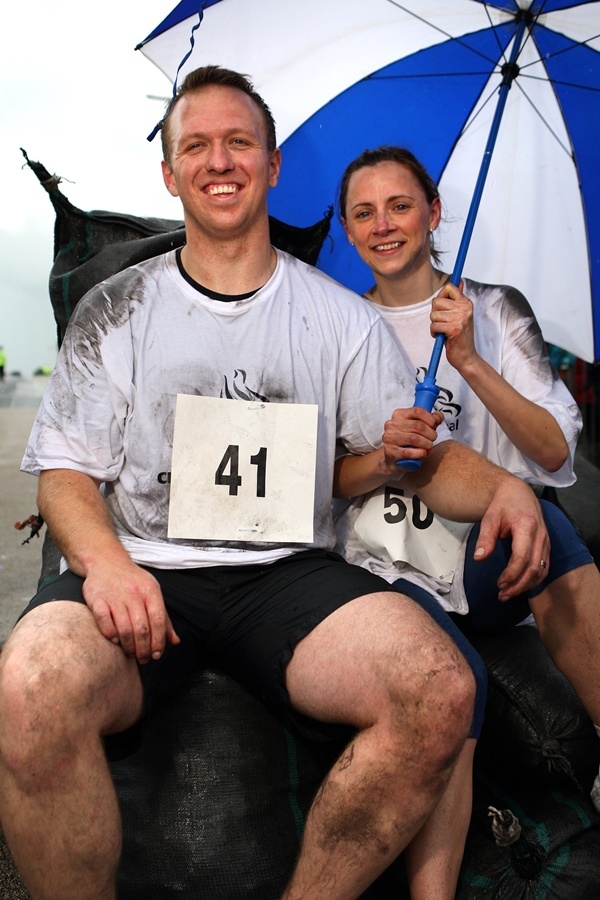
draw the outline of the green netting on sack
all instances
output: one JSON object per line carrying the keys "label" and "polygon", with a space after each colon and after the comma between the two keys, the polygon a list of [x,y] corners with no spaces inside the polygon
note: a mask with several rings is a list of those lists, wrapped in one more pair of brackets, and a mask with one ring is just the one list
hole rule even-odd
{"label": "green netting on sack", "polygon": [[274,900],[281,894],[297,855],[304,811],[323,776],[317,761],[297,747],[283,727],[250,695],[229,678],[215,671],[198,672],[192,682],[151,719],[141,751],[112,766],[123,817],[124,846],[119,881],[120,900],[136,900],[205,897],[214,900]]}
{"label": "green netting on sack", "polygon": [[528,785],[556,785],[568,782],[588,794],[598,769],[600,749],[592,723],[573,687],[548,656],[537,629],[531,626],[521,626],[495,635],[469,634],[469,638],[482,657],[488,670],[488,695],[485,720],[475,759],[490,773],[503,776],[509,771],[512,780]]}
{"label": "green netting on sack", "polygon": [[[506,777],[502,782],[491,779],[476,769],[474,809],[456,899],[461,900],[596,900],[600,895],[600,819],[589,798],[567,783],[563,788],[534,789],[516,788]],[[506,827],[499,821],[498,812],[510,824]]]}
{"label": "green netting on sack", "polygon": [[[299,849],[306,811],[340,747],[327,747],[298,739],[256,700],[229,677],[215,670],[198,671],[190,682],[151,719],[140,751],[111,765],[123,818],[124,845],[118,883],[120,900],[278,900],[290,876]],[[364,900],[402,900],[409,895],[403,891],[403,868],[399,861],[364,896]]]}

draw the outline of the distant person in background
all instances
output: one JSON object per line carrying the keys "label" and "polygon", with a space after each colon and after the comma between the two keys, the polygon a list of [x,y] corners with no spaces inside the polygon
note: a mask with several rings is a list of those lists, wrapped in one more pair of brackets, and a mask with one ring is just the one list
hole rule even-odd
{"label": "distant person in background", "polygon": [[0,346],[0,381],[4,380],[5,369],[6,359],[6,353],[3,347],[4,346]]}

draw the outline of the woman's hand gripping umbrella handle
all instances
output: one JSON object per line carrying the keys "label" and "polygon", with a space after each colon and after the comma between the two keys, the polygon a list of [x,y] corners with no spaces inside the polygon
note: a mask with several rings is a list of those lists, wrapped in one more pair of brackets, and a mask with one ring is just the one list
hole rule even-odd
{"label": "woman's hand gripping umbrella handle", "polygon": [[[414,406],[423,408],[430,412],[432,411],[435,403],[440,392],[440,388],[436,383],[435,379],[445,340],[444,334],[438,334],[435,339],[431,359],[428,369],[423,381],[418,383],[415,388],[415,399]],[[409,459],[396,461],[396,465],[408,471],[413,471],[419,469],[421,465],[421,460]]]}

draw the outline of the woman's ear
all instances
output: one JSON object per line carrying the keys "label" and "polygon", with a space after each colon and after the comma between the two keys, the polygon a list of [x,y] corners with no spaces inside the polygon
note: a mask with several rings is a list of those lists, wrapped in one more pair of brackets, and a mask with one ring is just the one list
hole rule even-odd
{"label": "woman's ear", "polygon": [[430,221],[429,228],[431,231],[435,230],[438,226],[440,222],[441,218],[441,201],[439,197],[437,197],[432,201],[431,208]]}

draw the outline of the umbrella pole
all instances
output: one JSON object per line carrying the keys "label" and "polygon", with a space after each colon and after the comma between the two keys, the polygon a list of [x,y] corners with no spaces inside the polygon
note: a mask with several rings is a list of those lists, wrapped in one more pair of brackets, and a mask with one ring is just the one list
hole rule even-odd
{"label": "umbrella pole", "polygon": [[[459,286],[463,268],[485,184],[492,155],[510,88],[520,71],[516,61],[521,48],[527,25],[533,20],[533,15],[526,10],[522,10],[516,15],[517,29],[509,61],[502,66],[503,79],[499,91],[498,101],[487,142],[466,221],[453,272],[450,281],[453,285]],[[427,371],[422,382],[417,383],[415,390],[415,400],[414,405],[431,411],[439,394],[440,389],[435,380],[445,341],[444,334],[437,334]],[[421,460],[400,460],[397,465],[408,470],[417,470],[420,466]]]}

